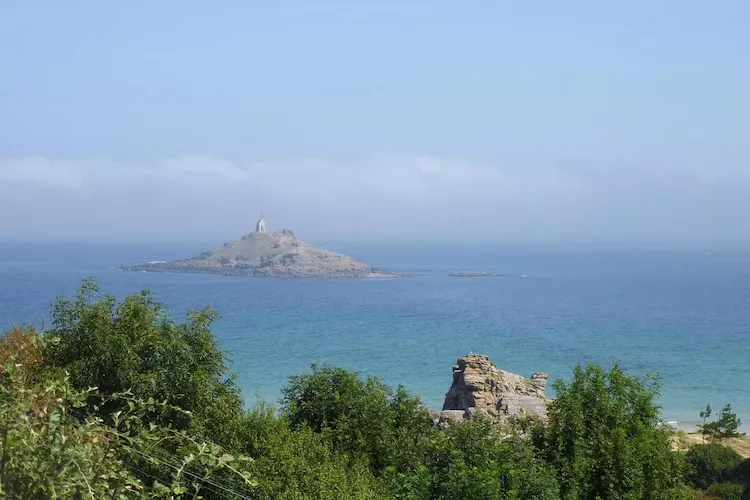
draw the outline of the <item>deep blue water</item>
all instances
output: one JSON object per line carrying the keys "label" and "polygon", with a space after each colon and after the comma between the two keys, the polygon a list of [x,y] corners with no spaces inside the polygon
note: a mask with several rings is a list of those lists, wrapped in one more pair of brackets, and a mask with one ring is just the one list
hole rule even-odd
{"label": "deep blue water", "polygon": [[[617,360],[635,374],[658,370],[663,382],[662,403],[666,420],[693,421],[708,401],[715,409],[730,401],[744,421],[750,423],[750,253],[709,253],[701,251],[525,250],[505,248],[490,249],[346,245],[328,245],[380,267],[414,274],[408,279],[331,281],[251,279],[199,275],[124,273],[112,268],[126,263],[177,258],[197,253],[194,246],[101,246],[0,244],[0,329],[15,323],[38,323],[49,318],[49,306],[57,295],[74,293],[83,276],[97,276],[104,291],[120,296],[148,288],[166,303],[174,317],[182,320],[187,309],[210,305],[223,316],[214,329],[221,345],[231,352],[232,366],[250,403],[258,394],[274,403],[287,377],[305,371],[312,362],[327,362],[378,376],[391,385],[401,384],[421,395],[429,406],[439,408],[451,382],[451,368],[457,358],[472,351],[486,353],[502,368],[528,376],[534,371],[546,371],[554,378],[567,378],[575,364],[592,362],[609,365]],[[494,278],[450,278],[449,272],[467,270],[494,271],[506,276]]]}

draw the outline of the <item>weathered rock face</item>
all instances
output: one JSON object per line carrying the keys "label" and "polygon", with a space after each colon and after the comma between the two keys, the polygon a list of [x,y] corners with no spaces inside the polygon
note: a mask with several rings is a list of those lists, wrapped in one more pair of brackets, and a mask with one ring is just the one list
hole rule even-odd
{"label": "weathered rock face", "polygon": [[470,419],[480,412],[494,421],[499,422],[526,415],[537,415],[546,421],[547,415],[547,401],[545,394],[548,378],[547,373],[535,373],[528,379],[516,374],[501,370],[492,363],[487,355],[472,354],[459,359],[453,370],[453,383],[446,397],[440,419],[441,426],[453,421]]}

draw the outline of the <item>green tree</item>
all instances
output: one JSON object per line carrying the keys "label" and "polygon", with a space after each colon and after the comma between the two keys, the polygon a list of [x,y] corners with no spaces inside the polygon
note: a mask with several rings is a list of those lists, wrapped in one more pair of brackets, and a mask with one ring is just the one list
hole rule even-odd
{"label": "green tree", "polygon": [[[53,309],[53,328],[45,333],[51,341],[45,355],[46,362],[69,372],[72,385],[77,388],[98,387],[99,392],[105,395],[130,391],[138,398],[169,402],[170,406],[157,408],[145,420],[160,425],[169,425],[178,430],[186,430],[233,449],[240,446],[238,426],[244,413],[244,406],[238,389],[226,365],[225,354],[216,344],[209,327],[218,315],[209,309],[189,312],[186,324],[176,324],[168,318],[165,307],[154,299],[148,291],[129,296],[119,303],[112,295],[100,295],[97,281],[86,279],[73,299],[58,298]],[[97,407],[97,414],[104,418],[122,409],[121,402],[112,401]],[[169,410],[175,407],[185,411]]]}
{"label": "green tree", "polygon": [[363,455],[377,473],[395,461],[407,461],[414,450],[408,444],[417,442],[433,430],[432,421],[427,410],[423,408],[418,398],[411,396],[401,387],[395,392],[373,376],[362,380],[357,373],[334,367],[312,365],[312,372],[292,377],[283,391],[283,412],[293,430],[307,426],[314,431],[323,434],[335,453],[344,453],[352,456]]}
{"label": "green tree", "polygon": [[336,454],[323,435],[305,426],[292,430],[285,418],[277,416],[273,409],[263,404],[258,404],[249,412],[246,423],[248,454],[255,459],[251,465],[253,476],[259,482],[252,497],[265,500],[278,499],[304,499],[313,498],[322,500],[355,499],[386,499],[384,488],[374,476],[365,460],[353,460],[345,454]]}
{"label": "green tree", "polygon": [[680,455],[671,451],[671,431],[660,425],[659,408],[654,401],[659,389],[658,381],[653,377],[631,377],[618,364],[608,371],[599,366],[590,365],[585,368],[576,366],[572,382],[568,383],[558,380],[554,385],[557,397],[549,406],[549,426],[536,432],[535,441],[556,469],[564,499],[665,499],[678,498],[682,491],[683,461]]}
{"label": "green tree", "polygon": [[438,499],[460,499],[467,498],[509,500],[550,500],[559,498],[559,489],[554,470],[539,458],[528,440],[502,433],[488,421],[481,418],[451,425],[447,430],[436,435],[430,442],[425,454],[424,466],[419,479],[411,481],[411,485],[418,485],[420,489],[404,490],[396,497],[405,498]]}
{"label": "green tree", "polygon": [[739,433],[739,428],[741,425],[741,421],[733,411],[731,405],[732,404],[727,404],[720,413],[717,423],[717,431],[715,435],[717,438],[722,439],[745,436],[745,433]]}
{"label": "green tree", "polygon": [[700,412],[700,415],[703,420],[703,424],[699,425],[702,434],[704,438],[704,443],[706,437],[718,439],[724,439],[743,436],[746,434],[738,432],[742,422],[732,410],[731,404],[726,404],[721,411],[716,421],[708,421],[712,414],[710,404],[707,403],[706,410]]}
{"label": "green tree", "polygon": [[[181,432],[155,426],[140,428],[144,412],[161,403],[140,401],[129,393],[101,396],[94,387],[80,390],[73,387],[68,376],[60,370],[44,368],[38,361],[45,342],[29,328],[19,337],[19,329],[0,338],[0,490],[0,497],[12,499],[85,498],[180,498],[189,493],[191,497],[201,497],[213,491],[214,476],[232,480],[236,491],[248,491],[255,484],[245,466],[247,459],[230,455],[217,446],[199,441]],[[107,420],[78,412],[94,399],[103,401],[116,399],[124,403],[126,410],[116,412]],[[133,467],[134,463],[147,464],[155,461],[167,466],[158,477],[146,474],[145,480]],[[179,453],[169,453],[160,445],[167,441],[173,442]]]}

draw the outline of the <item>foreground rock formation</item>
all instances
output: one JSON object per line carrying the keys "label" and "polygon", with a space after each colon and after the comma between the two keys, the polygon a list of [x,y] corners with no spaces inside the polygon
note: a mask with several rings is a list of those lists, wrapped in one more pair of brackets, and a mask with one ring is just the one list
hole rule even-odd
{"label": "foreground rock formation", "polygon": [[470,419],[479,414],[484,414],[496,423],[519,417],[535,415],[547,421],[547,402],[545,392],[549,376],[545,373],[533,373],[530,379],[500,369],[493,364],[487,355],[471,354],[459,359],[453,370],[453,383],[446,397],[440,417],[440,425],[445,426],[454,421]]}
{"label": "foreground rock formation", "polygon": [[397,277],[395,273],[372,270],[368,264],[357,261],[351,257],[315,247],[297,239],[291,231],[267,232],[263,230],[249,234],[236,241],[203,253],[197,257],[167,262],[155,262],[119,267],[126,271],[159,272],[204,273],[238,276],[301,278],[344,278]]}

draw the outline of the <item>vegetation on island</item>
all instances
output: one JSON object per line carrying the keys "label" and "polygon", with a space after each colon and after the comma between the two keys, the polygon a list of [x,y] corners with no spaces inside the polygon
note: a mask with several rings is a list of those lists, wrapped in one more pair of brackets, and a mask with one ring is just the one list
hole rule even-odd
{"label": "vegetation on island", "polygon": [[547,423],[525,418],[500,427],[480,418],[438,429],[421,401],[402,387],[392,388],[375,379],[327,365],[313,365],[310,372],[290,378],[277,409],[261,402],[247,408],[225,357],[210,330],[217,313],[207,309],[188,313],[185,323],[175,323],[148,291],[120,300],[100,293],[95,281],[86,280],[74,298],[61,298],[54,304],[51,327],[39,330],[18,327],[0,337],[0,497],[11,499],[83,498],[325,499],[612,499],[742,498],[749,478],[747,461],[720,442],[737,434],[740,423],[728,405],[713,424],[709,408],[702,427],[708,441],[683,452],[673,450],[673,430],[661,424],[655,399],[660,388],[656,378],[632,376],[620,367],[576,367],[569,382],[557,381]]}

